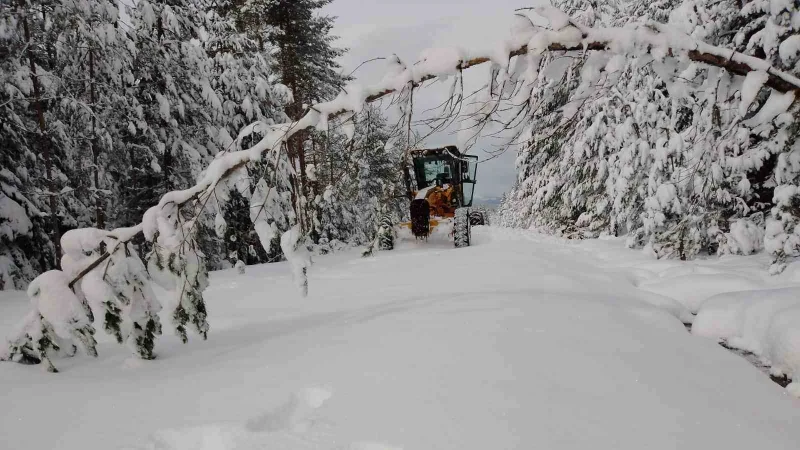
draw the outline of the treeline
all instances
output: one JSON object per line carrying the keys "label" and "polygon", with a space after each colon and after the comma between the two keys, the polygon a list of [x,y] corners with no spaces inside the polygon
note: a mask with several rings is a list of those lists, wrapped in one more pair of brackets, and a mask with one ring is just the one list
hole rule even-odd
{"label": "treeline", "polygon": [[[766,73],[756,71],[743,78],[701,64],[682,65],[652,58],[629,59],[590,52],[581,56],[551,54],[544,60],[531,103],[538,106],[530,121],[526,142],[517,158],[518,180],[501,204],[499,215],[505,225],[537,228],[571,237],[586,238],[607,234],[627,237],[629,246],[643,248],[658,257],[689,259],[699,254],[749,254],[764,249],[774,256],[773,272],[780,272],[790,258],[800,255],[800,150],[797,100],[792,92],[781,94],[762,87]],[[554,1],[580,23],[596,27],[617,26],[650,20],[663,23],[703,41],[767,60],[772,66],[796,76],[800,75],[800,4],[795,1],[684,0],[597,2],[578,0]]]}

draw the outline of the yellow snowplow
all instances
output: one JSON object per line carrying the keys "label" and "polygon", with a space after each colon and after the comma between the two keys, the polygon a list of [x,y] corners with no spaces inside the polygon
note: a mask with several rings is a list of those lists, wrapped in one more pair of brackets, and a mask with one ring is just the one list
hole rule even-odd
{"label": "yellow snowplow", "polygon": [[478,160],[477,156],[462,154],[454,145],[440,148],[409,150],[410,162],[404,168],[404,178],[410,201],[410,221],[400,224],[409,228],[416,239],[427,239],[434,228],[450,224],[455,247],[465,247],[471,244],[471,225],[483,225],[486,219],[481,212],[471,210]]}

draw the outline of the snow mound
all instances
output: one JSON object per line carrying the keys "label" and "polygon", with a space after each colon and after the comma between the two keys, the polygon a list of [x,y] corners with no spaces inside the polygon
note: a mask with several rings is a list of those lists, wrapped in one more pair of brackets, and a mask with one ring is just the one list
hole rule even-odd
{"label": "snow mound", "polygon": [[639,284],[640,289],[673,298],[694,313],[700,310],[703,305],[710,297],[724,292],[747,291],[755,290],[763,287],[762,283],[754,279],[744,277],[738,274],[729,273],[713,274],[696,273],[682,276],[665,278],[653,281],[646,281]]}
{"label": "snow mound", "polygon": [[790,378],[800,377],[800,288],[783,288],[777,289],[739,292],[720,294],[709,299],[699,311],[692,328],[693,334],[725,341],[729,346],[750,352],[761,358],[762,362],[772,367],[773,375],[786,375]]}
{"label": "snow mound", "polygon": [[[693,313],[681,303],[674,299],[667,296],[649,292],[642,292],[640,299],[644,302],[668,313],[678,319],[685,324],[693,322],[694,318]],[[683,331],[683,326],[679,328]]]}

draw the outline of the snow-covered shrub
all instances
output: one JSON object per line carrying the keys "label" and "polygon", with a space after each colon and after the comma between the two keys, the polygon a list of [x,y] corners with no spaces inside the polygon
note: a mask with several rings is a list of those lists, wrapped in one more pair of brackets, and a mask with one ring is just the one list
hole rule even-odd
{"label": "snow-covered shrub", "polygon": [[33,309],[23,322],[19,330],[10,340],[7,348],[0,355],[0,359],[18,362],[42,362],[48,371],[58,372],[49,358],[59,351],[69,356],[76,354],[76,342],[80,344],[84,351],[91,356],[97,356],[96,343],[94,336],[95,330],[92,325],[93,317],[88,305],[72,291],[69,285],[70,277],[64,272],[57,270],[51,270],[37,277],[29,286],[27,291]]}
{"label": "snow-covered shrub", "polygon": [[295,225],[292,229],[285,233],[281,237],[281,247],[288,260],[292,270],[292,278],[303,296],[307,295],[308,289],[308,280],[307,273],[312,263],[310,254],[306,240],[302,233],[299,225]]}
{"label": "snow-covered shrub", "polygon": [[760,213],[752,217],[737,219],[732,222],[730,226],[730,232],[724,234],[724,238],[720,243],[718,254],[734,254],[749,255],[758,252],[764,248],[764,238],[765,236],[763,214]]}
{"label": "snow-covered shrub", "polygon": [[250,197],[249,204],[249,214],[250,222],[258,237],[261,246],[270,260],[278,259],[281,253],[280,246],[280,234],[287,230],[289,226],[295,219],[290,200],[291,195],[289,191],[281,190],[281,186],[269,184],[266,179],[260,179]]}
{"label": "snow-covered shrub", "polygon": [[767,220],[764,245],[765,249],[773,256],[773,263],[770,269],[770,273],[779,273],[784,270],[789,259],[800,256],[800,187],[793,185],[782,185],[775,188],[774,199],[775,206],[772,210],[770,216]]}
{"label": "snow-covered shrub", "polygon": [[[75,293],[84,298],[97,314],[101,324],[106,332],[114,336],[118,343],[125,343],[141,359],[154,359],[155,337],[161,334],[161,325],[158,313],[162,308],[152,289],[150,277],[141,259],[128,241],[135,230],[117,230],[113,233],[92,228],[71,230],[62,236],[62,248],[64,252],[62,267],[74,278],[84,273],[74,286]],[[90,265],[107,253],[108,257],[100,264],[86,272]]]}
{"label": "snow-covered shrub", "polygon": [[24,358],[46,363],[49,371],[55,369],[47,353],[61,348],[69,356],[75,353],[71,341],[78,340],[87,353],[96,356],[93,321],[98,320],[102,327],[120,343],[124,343],[141,359],[154,359],[155,336],[162,334],[158,313],[161,309],[150,284],[151,280],[141,260],[128,241],[139,229],[107,231],[91,228],[70,230],[62,236],[61,245],[64,251],[62,262],[63,271],[50,271],[37,277],[30,285],[28,291],[33,310],[19,333],[10,343],[6,358],[17,361]]}
{"label": "snow-covered shrub", "polygon": [[181,212],[179,207],[172,203],[151,207],[145,215],[143,223],[144,237],[153,243],[152,249],[147,256],[148,271],[157,283],[175,295],[175,308],[172,313],[172,321],[181,340],[187,342],[186,326],[191,324],[195,331],[206,340],[209,327],[203,292],[208,285],[208,276],[205,257],[198,247],[195,238],[196,229],[194,220],[181,220]]}

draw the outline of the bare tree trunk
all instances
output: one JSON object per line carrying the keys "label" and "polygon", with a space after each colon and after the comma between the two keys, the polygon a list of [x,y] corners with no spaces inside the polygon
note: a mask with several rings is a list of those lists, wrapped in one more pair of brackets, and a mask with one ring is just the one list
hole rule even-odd
{"label": "bare tree trunk", "polygon": [[326,143],[326,151],[328,155],[329,163],[329,181],[328,185],[334,185],[334,161],[333,154],[330,150],[329,136],[326,135],[325,141]]}
{"label": "bare tree trunk", "polygon": [[[169,192],[172,188],[172,184],[170,180],[171,175],[171,167],[173,163],[173,156],[170,148],[167,142],[165,143],[161,166],[163,176],[164,192]],[[157,33],[157,41],[162,45],[167,45],[164,41],[165,31],[163,22],[161,16],[159,16],[156,23]],[[166,93],[166,83],[161,79],[158,83],[158,87],[162,90],[162,95]]]}

